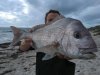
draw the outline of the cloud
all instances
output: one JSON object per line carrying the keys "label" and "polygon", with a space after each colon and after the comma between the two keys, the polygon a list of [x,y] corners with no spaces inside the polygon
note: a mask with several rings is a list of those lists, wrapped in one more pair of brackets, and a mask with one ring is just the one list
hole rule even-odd
{"label": "cloud", "polygon": [[34,6],[32,7],[35,7],[39,10],[41,10],[41,13],[44,13],[51,9],[53,9],[57,10],[61,12],[61,14],[65,15],[66,17],[70,17],[78,19],[82,21],[86,26],[86,27],[95,25],[96,24],[100,24],[100,15],[99,17],[100,13],[100,9],[99,11],[100,5],[100,0],[95,0],[97,1],[93,0],[89,1],[85,0],[74,0],[76,1],[70,0],[58,0],[60,1],[56,0],[41,0],[43,1],[39,0],[33,0],[35,1],[31,0],[26,0],[32,5]]}
{"label": "cloud", "polygon": [[[1,14],[0,13],[0,26],[2,26],[1,24],[5,25],[6,26],[14,25],[24,27],[31,27],[38,24],[44,23],[44,20],[45,14],[48,10],[53,9],[60,11],[60,13],[67,17],[70,17],[75,18],[80,20],[84,23],[86,27],[92,26],[96,24],[100,24],[100,9],[99,11],[100,5],[100,0],[95,0],[97,1],[93,0],[89,1],[85,0],[74,0],[76,1],[70,0],[58,0],[60,1],[56,0],[0,0],[0,12]],[[4,15],[1,15],[2,13]],[[3,21],[5,22],[1,22],[1,21]]]}
{"label": "cloud", "polygon": [[[30,10],[29,12],[30,9],[29,6],[26,2],[25,0],[2,0],[0,2],[0,26],[9,26],[14,25],[23,27],[28,24],[29,24],[30,21],[32,20],[29,20],[33,18],[31,17],[33,16],[29,15]],[[6,3],[4,2],[6,1]],[[26,21],[27,23],[25,23]],[[1,22],[2,21],[4,22]]]}
{"label": "cloud", "polygon": [[97,11],[100,9],[100,5],[96,5],[96,6],[87,7],[84,11],[80,11],[82,12],[78,15],[81,17],[85,18],[85,16],[87,20],[92,20],[98,18],[100,18],[100,11]]}
{"label": "cloud", "polygon": [[76,13],[66,15],[68,16],[68,15],[73,17],[74,18],[81,20],[84,24],[89,25],[86,27],[94,25],[98,25],[99,24],[100,26],[100,11],[97,11],[100,9],[100,5],[96,5],[94,6],[90,6],[86,8],[85,9],[80,11]]}
{"label": "cloud", "polygon": [[22,11],[24,14],[28,14],[29,12],[29,6],[26,2],[25,0],[18,0],[22,3],[23,7]]}
{"label": "cloud", "polygon": [[17,18],[18,17],[8,12],[2,12],[1,10],[0,14],[0,18],[4,19],[5,21],[5,19],[8,20],[12,20]]}

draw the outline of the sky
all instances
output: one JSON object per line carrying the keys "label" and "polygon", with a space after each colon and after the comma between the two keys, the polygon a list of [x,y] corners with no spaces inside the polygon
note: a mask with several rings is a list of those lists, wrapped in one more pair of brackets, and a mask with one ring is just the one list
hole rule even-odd
{"label": "sky", "polygon": [[0,27],[8,27],[12,26],[21,27],[32,27],[39,24],[43,24],[44,22],[45,15],[50,9],[57,10],[63,15],[66,17],[69,17],[80,20],[84,25],[84,26],[88,27],[92,27],[98,25],[100,25],[100,0],[0,0]]}

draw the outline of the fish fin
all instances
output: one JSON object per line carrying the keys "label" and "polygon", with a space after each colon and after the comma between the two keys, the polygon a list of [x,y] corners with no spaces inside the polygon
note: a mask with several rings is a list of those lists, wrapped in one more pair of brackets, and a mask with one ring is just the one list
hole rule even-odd
{"label": "fish fin", "polygon": [[52,44],[45,46],[36,50],[36,52],[42,52],[47,54],[43,57],[43,60],[47,60],[52,58],[57,55],[56,54],[58,51],[58,47],[59,47],[58,43],[52,43]]}
{"label": "fish fin", "polygon": [[48,60],[53,58],[54,57],[56,56],[54,55],[45,54],[45,56],[41,59],[44,60]]}
{"label": "fish fin", "polygon": [[22,30],[14,26],[11,26],[11,27],[14,37],[11,44],[8,46],[12,46],[11,47],[17,44],[21,39],[20,38],[24,32],[22,32]]}
{"label": "fish fin", "polygon": [[10,28],[11,28],[14,35],[18,35],[22,33],[21,32],[22,30],[14,26],[10,26]]}

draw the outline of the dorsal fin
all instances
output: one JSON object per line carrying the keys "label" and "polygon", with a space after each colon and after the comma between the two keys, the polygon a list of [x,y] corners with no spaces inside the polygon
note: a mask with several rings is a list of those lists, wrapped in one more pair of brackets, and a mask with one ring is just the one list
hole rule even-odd
{"label": "dorsal fin", "polygon": [[21,32],[22,31],[18,28],[14,26],[11,26],[12,31],[14,35],[19,35]]}

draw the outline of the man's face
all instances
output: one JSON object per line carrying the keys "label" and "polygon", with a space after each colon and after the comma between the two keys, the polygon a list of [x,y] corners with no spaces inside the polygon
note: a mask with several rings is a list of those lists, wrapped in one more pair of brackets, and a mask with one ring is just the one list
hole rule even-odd
{"label": "man's face", "polygon": [[47,17],[46,24],[49,23],[55,19],[55,17],[59,16],[59,14],[57,13],[49,13]]}

